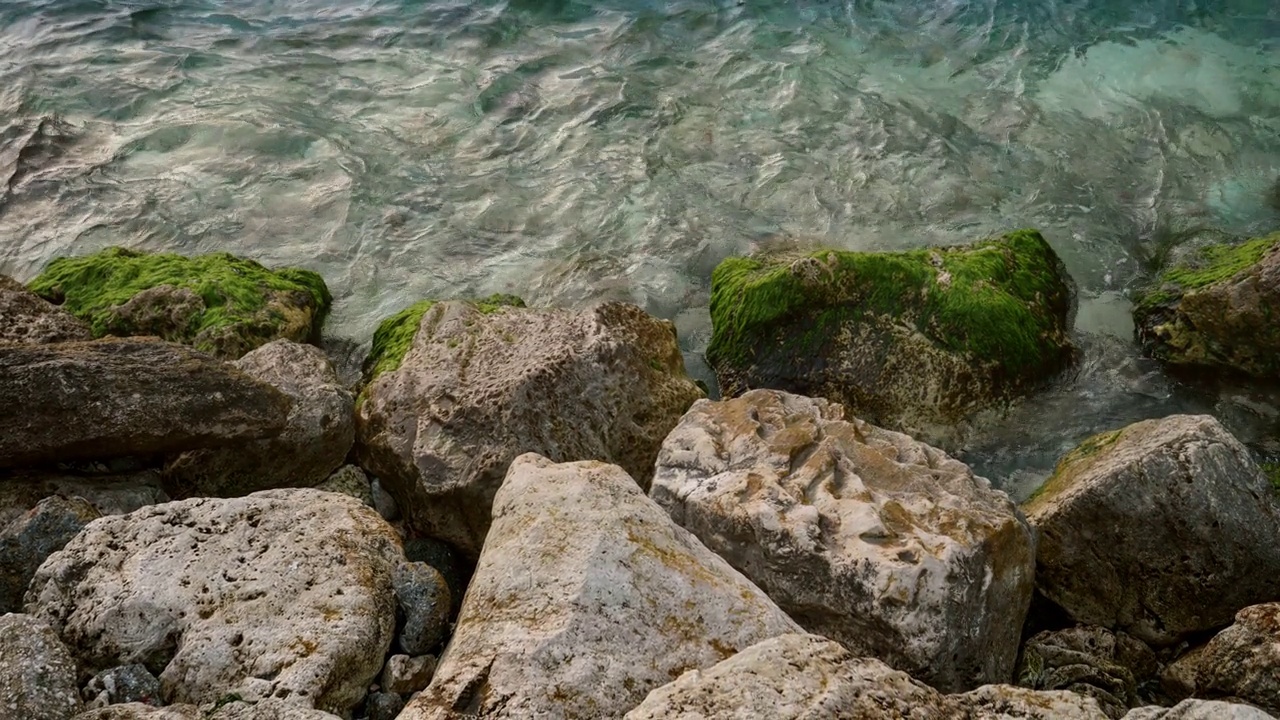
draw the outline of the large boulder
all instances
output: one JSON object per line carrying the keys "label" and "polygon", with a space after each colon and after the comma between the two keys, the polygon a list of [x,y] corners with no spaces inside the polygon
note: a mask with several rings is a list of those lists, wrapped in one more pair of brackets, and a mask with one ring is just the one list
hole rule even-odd
{"label": "large boulder", "polygon": [[276,435],[285,427],[290,400],[274,388],[250,378],[234,368],[187,347],[151,340],[105,340],[44,345],[21,345],[0,349],[0,407],[13,409],[0,415],[0,468],[87,459],[175,452]]}
{"label": "large boulder", "polygon": [[1182,693],[1211,698],[1230,697],[1257,705],[1273,713],[1280,714],[1280,601],[1243,608],[1236,615],[1234,624],[1218,633],[1204,646],[1177,660],[1167,671],[1172,676],[1184,679],[1189,687],[1178,688]]}
{"label": "large boulder", "polygon": [[1206,244],[1178,256],[1158,276],[1149,287],[1135,295],[1134,315],[1140,341],[1147,353],[1173,366],[1221,368],[1269,379],[1280,379],[1280,323],[1274,315],[1274,308],[1280,305],[1280,231],[1267,236],[1241,242]]}
{"label": "large boulder", "polygon": [[518,300],[500,298],[480,303],[457,301],[419,304],[383,322],[376,333],[368,366],[373,377],[358,408],[358,458],[395,498],[410,524],[424,534],[447,541],[474,559],[479,552],[490,522],[490,505],[511,461],[522,452],[537,452],[557,461],[596,460],[616,463],[646,487],[659,446],[686,408],[703,394],[685,373],[673,326],[625,303],[608,303],[583,311],[517,308]]}
{"label": "large boulder", "polygon": [[1241,607],[1280,598],[1280,499],[1246,449],[1212,417],[1180,415],[1142,422],[1089,439],[1060,462],[1054,474],[1024,506],[1028,519],[1039,531],[1036,580],[1039,589],[1078,622],[1124,631],[1156,647],[1169,646],[1196,634],[1226,626]]}
{"label": "large boulder", "polygon": [[462,718],[617,718],[640,703],[649,692],[691,669],[706,668],[764,639],[800,630],[768,597],[654,505],[630,476],[618,467],[592,461],[557,464],[532,453],[515,459],[493,505],[493,523],[450,642],[430,686],[407,706],[399,720]]}
{"label": "large boulder", "polygon": [[961,709],[953,718],[968,720],[1108,720],[1108,716],[1093,698],[1067,691],[1040,691],[1009,685],[987,685],[963,694],[950,696],[951,700]]}
{"label": "large boulder", "polygon": [[76,663],[53,629],[45,622],[32,616],[19,614],[0,614],[0,716],[17,720],[68,720],[80,710],[82,704],[78,693]]}
{"label": "large boulder", "polygon": [[95,337],[150,335],[193,346],[224,359],[234,359],[259,346],[280,338],[301,342],[316,342],[332,299],[322,278],[314,272],[292,268],[270,270],[255,262],[220,252],[192,257],[163,253],[151,254],[117,247],[88,256],[55,258],[29,286],[35,293],[58,304],[88,323]]}
{"label": "large boulder", "polygon": [[245,495],[256,491],[284,487],[310,487],[321,483],[343,463],[354,442],[354,395],[342,385],[324,354],[316,347],[278,339],[253,351],[232,363],[246,375],[274,387],[290,398],[291,405],[284,431],[273,438],[238,444],[232,447],[191,451],[174,458],[165,468],[166,483],[174,497],[207,496],[225,497]]}
{"label": "large boulder", "polygon": [[23,597],[30,581],[47,557],[63,547],[89,523],[101,515],[88,501],[78,497],[68,498],[54,496],[43,500],[32,510],[0,529],[0,613],[21,612]]}
{"label": "large boulder", "polygon": [[1212,700],[1189,699],[1181,702],[1172,708],[1149,706],[1131,710],[1122,720],[1277,720],[1274,716],[1258,708],[1249,705]]}
{"label": "large boulder", "polygon": [[1065,690],[1094,698],[1110,718],[1121,718],[1129,709],[1142,704],[1139,687],[1155,683],[1159,667],[1157,656],[1145,643],[1122,632],[1117,633],[1095,626],[1077,626],[1072,628],[1040,632],[1026,641],[1021,651],[1018,672],[1018,683],[1035,690]]}
{"label": "large boulder", "polygon": [[37,344],[91,339],[90,327],[63,309],[56,306],[37,296],[20,283],[5,275],[0,275],[0,346],[14,344],[33,343]]}
{"label": "large boulder", "polygon": [[871,253],[822,250],[799,256],[787,253],[725,260],[713,272],[710,310],[714,334],[705,356],[716,372],[722,392],[729,397],[753,388],[774,388],[844,403],[849,412],[875,424],[928,440],[950,437],[949,428],[975,411],[1021,396],[1067,367],[1076,353],[1069,337],[1073,297],[1073,284],[1053,250],[1036,230],[1023,230],[967,246],[888,253]]}
{"label": "large boulder", "polygon": [[676,520],[758,585],[806,629],[841,642],[856,654],[875,657],[946,692],[1012,680],[1022,625],[1033,591],[1034,547],[1032,532],[1008,497],[941,450],[855,419],[845,421],[841,405],[773,390],[756,390],[729,401],[697,401],[667,439],[658,459],[650,496]]}
{"label": "large boulder", "polygon": [[235,694],[248,702],[277,696],[299,706],[346,714],[361,699],[382,665],[396,626],[391,574],[402,556],[397,535],[370,509],[350,497],[306,489],[268,491],[230,500],[203,498],[165,504],[96,520],[39,569],[26,596],[27,611],[51,623],[88,672],[139,662],[160,678],[163,701],[201,705]]}

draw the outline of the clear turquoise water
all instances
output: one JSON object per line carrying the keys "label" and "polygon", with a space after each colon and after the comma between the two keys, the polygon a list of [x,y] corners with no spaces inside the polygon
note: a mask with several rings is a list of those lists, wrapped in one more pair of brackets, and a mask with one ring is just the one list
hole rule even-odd
{"label": "clear turquoise water", "polygon": [[1280,227],[1273,186],[1280,173],[1280,5],[1269,0],[1185,2],[951,0],[923,2],[638,1],[8,0],[0,4],[0,271],[27,280],[52,257],[115,245],[193,252],[220,250],[319,270],[339,298],[329,332],[364,342],[380,318],[419,298],[514,292],[537,304],[573,305],[604,298],[627,299],[678,323],[692,371],[705,376],[708,276],[719,259],[773,242],[815,242],[862,250],[960,242],[1012,227],[1038,226],[1062,254],[1081,289],[1080,338],[1088,353],[1080,373],[977,435],[962,456],[1018,494],[1039,480],[1059,453],[1089,432],[1176,410],[1213,411],[1264,450],[1277,422],[1274,397],[1241,388],[1190,393],[1137,356],[1125,298],[1161,238],[1199,224],[1250,234]]}

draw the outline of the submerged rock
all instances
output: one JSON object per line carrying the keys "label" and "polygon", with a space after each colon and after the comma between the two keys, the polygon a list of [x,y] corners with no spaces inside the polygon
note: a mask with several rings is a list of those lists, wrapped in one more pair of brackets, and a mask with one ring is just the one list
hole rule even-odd
{"label": "submerged rock", "polygon": [[756,390],[726,402],[697,401],[666,440],[659,457],[650,495],[681,524],[756,583],[807,630],[838,640],[858,655],[873,656],[945,692],[1012,680],[1022,625],[1033,591],[1034,547],[1031,530],[1008,497],[957,460],[928,445],[855,419],[846,422],[840,405],[772,390]]}
{"label": "submerged rock", "polygon": [[1280,601],[1244,608],[1236,614],[1234,624],[1218,633],[1204,646],[1177,660],[1167,671],[1171,675],[1185,679],[1189,686],[1177,690],[1200,697],[1229,697],[1253,704],[1280,715]]}
{"label": "submerged rock", "polygon": [[1159,663],[1154,652],[1141,641],[1122,632],[1117,633],[1095,626],[1078,626],[1069,629],[1041,632],[1029,639],[1022,648],[1018,672],[1018,684],[1037,690],[1065,690],[1094,698],[1110,718],[1121,718],[1129,709],[1140,705],[1139,685],[1154,682]]}
{"label": "submerged rock", "polygon": [[1250,455],[1213,417],[1180,415],[1142,422],[1092,438],[1061,460],[1053,476],[1024,506],[1028,519],[1039,530],[1036,587],[1078,622],[1121,630],[1157,647],[1168,646],[1198,633],[1226,626],[1239,608],[1280,597],[1280,500]]}
{"label": "submerged rock", "polygon": [[88,326],[62,308],[58,307],[37,296],[20,283],[7,276],[0,275],[0,347],[11,344],[34,343],[38,344],[82,340],[88,340],[92,337]]}
{"label": "submerged rock", "polygon": [[80,710],[81,704],[77,688],[76,663],[56,633],[45,621],[29,615],[4,613],[0,618],[0,715],[17,720],[68,720]]}
{"label": "submerged rock", "polygon": [[1021,396],[1068,366],[1076,353],[1069,337],[1073,286],[1058,257],[1037,231],[1023,230],[967,246],[896,253],[866,253],[825,250],[797,256],[789,254],[724,260],[713,272],[711,307],[714,334],[706,354],[727,397],[754,388],[774,388],[841,402],[853,414],[875,424],[931,440],[973,412]]}
{"label": "submerged rock", "polygon": [[376,333],[368,365],[372,380],[359,404],[357,453],[361,462],[394,497],[411,526],[423,534],[445,540],[473,559],[479,552],[489,525],[489,508],[510,462],[522,452],[539,452],[558,461],[593,459],[617,463],[646,487],[659,446],[686,408],[703,394],[685,373],[673,326],[628,304],[612,303],[577,312],[517,307],[518,300],[499,298],[476,304],[461,301],[419,304],[383,322]]}
{"label": "submerged rock", "polygon": [[41,501],[36,507],[7,526],[0,529],[0,613],[21,612],[23,596],[31,579],[47,557],[63,547],[100,513],[82,498],[51,497]]}
{"label": "submerged rock", "polygon": [[617,718],[640,703],[649,692],[691,669],[706,668],[766,638],[801,631],[771,600],[647,499],[635,481],[618,467],[591,461],[557,464],[532,453],[515,459],[493,505],[493,522],[452,638],[430,686],[407,706],[400,720],[459,718]]}
{"label": "submerged rock", "polygon": [[152,335],[193,346],[224,359],[233,359],[276,339],[315,343],[332,300],[323,279],[314,272],[293,268],[270,270],[255,262],[222,252],[192,257],[163,253],[147,253],[119,248],[111,248],[89,256],[56,258],[29,286],[38,295],[61,304],[69,312],[87,322],[95,336]]}
{"label": "submerged rock", "polygon": [[1134,297],[1134,314],[1140,340],[1147,353],[1173,366],[1221,368],[1267,379],[1280,379],[1280,320],[1274,316],[1274,309],[1280,305],[1280,231],[1267,236],[1238,243],[1219,243],[1198,247],[1174,260],[1150,286]]}

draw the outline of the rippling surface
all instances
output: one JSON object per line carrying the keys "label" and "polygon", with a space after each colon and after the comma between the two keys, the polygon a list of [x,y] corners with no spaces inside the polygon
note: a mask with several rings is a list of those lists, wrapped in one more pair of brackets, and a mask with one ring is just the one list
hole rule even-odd
{"label": "rippling surface", "polygon": [[1176,411],[1213,411],[1265,450],[1277,418],[1273,396],[1229,389],[1191,394],[1137,356],[1126,296],[1162,239],[1201,224],[1247,234],[1280,228],[1275,185],[1280,172],[1280,6],[1270,0],[1167,1],[1147,0],[712,1],[426,0],[6,0],[0,4],[0,271],[28,280],[52,257],[117,245],[191,253],[218,250],[320,270],[338,298],[329,333],[365,341],[380,318],[417,299],[514,291],[533,304],[572,305],[603,298],[627,299],[678,323],[692,371],[707,376],[699,356],[708,339],[708,278],[720,258],[773,243],[816,242],[854,249],[891,249],[965,241],[1013,227],[1039,226],[1063,257],[1080,287],[1079,336],[1087,351],[1080,373],[977,436],[962,456],[1018,494],[1040,480],[1061,452],[1090,432]]}

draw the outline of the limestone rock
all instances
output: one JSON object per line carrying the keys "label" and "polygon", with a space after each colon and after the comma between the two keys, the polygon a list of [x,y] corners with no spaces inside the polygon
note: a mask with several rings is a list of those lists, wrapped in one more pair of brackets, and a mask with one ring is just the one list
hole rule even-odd
{"label": "limestone rock", "polygon": [[400,617],[403,622],[397,639],[402,650],[411,655],[424,655],[434,649],[447,635],[451,604],[449,588],[442,574],[427,563],[405,562],[399,564],[394,573],[393,581]]}
{"label": "limestone rock", "polygon": [[431,681],[437,666],[437,659],[430,655],[411,657],[407,655],[392,655],[388,659],[380,679],[380,686],[387,691],[402,695],[407,695],[425,689]]}
{"label": "limestone rock", "polygon": [[686,408],[703,394],[685,373],[673,326],[625,303],[608,303],[581,311],[525,308],[452,301],[415,306],[381,324],[368,365],[375,374],[357,416],[359,464],[377,476],[412,526],[423,534],[445,540],[474,560],[489,528],[491,503],[511,461],[522,452],[538,452],[560,462],[591,459],[617,463],[646,487],[659,446]]}
{"label": "limestone rock", "polygon": [[771,390],[757,390],[724,402],[698,401],[663,444],[650,495],[681,524],[758,585],[806,629],[838,641],[857,654],[874,657],[946,692],[1012,679],[1021,628],[1033,591],[1034,552],[1031,531],[1006,495],[938,449],[855,419],[846,422],[839,404]]}
{"label": "limestone rock", "polygon": [[1041,591],[1079,622],[1124,631],[1156,647],[1169,646],[1196,633],[1226,626],[1239,608],[1280,598],[1280,500],[1246,449],[1212,417],[1180,415],[1142,422],[1090,439],[1059,462],[1054,474],[1023,509],[1040,534],[1036,582]]}
{"label": "limestone rock", "polygon": [[31,409],[0,414],[0,467],[182,451],[277,435],[284,428],[290,402],[282,393],[196,351],[175,344],[143,340],[105,340],[0,348],[0,407]]}
{"label": "limestone rock", "polygon": [[1122,720],[1277,720],[1274,716],[1260,709],[1248,705],[1212,700],[1188,699],[1171,708],[1157,707],[1145,707],[1132,710]]}
{"label": "limestone rock", "polygon": [[53,629],[45,622],[28,614],[0,614],[0,714],[7,718],[27,720],[68,720],[80,710],[81,703],[77,689],[76,663]]}
{"label": "limestone rock", "polygon": [[1065,690],[1094,698],[1110,718],[1120,718],[1131,708],[1140,705],[1139,685],[1154,681],[1158,668],[1158,660],[1154,652],[1142,642],[1122,632],[1116,633],[1096,626],[1078,626],[1069,629],[1040,632],[1023,645],[1018,672],[1018,684],[1037,690]]}
{"label": "limestone rock", "polygon": [[4,528],[0,528],[0,613],[21,612],[24,593],[35,572],[48,556],[60,549],[100,514],[85,500],[78,498],[51,497],[41,501],[36,507]]}
{"label": "limestone rock", "polygon": [[75,716],[74,720],[207,720],[196,706],[185,704],[162,707],[156,707],[142,703],[125,703],[90,710]]}
{"label": "limestone rock", "polygon": [[88,672],[138,662],[160,677],[164,702],[206,704],[234,694],[248,701],[285,696],[292,704],[345,714],[360,700],[381,667],[393,635],[395,606],[390,576],[401,555],[397,536],[371,509],[348,497],[306,489],[267,491],[237,499],[194,499],[145,508],[130,514],[97,519],[40,568],[25,598],[28,611],[51,622]]}
{"label": "limestone rock", "polygon": [[338,716],[321,710],[306,707],[283,698],[271,697],[255,703],[242,702],[231,702],[223,705],[211,713],[206,713],[207,720],[342,720]]}
{"label": "limestone rock", "polygon": [[54,496],[85,498],[101,515],[124,514],[145,506],[166,502],[170,499],[162,489],[158,470],[144,470],[114,474],[94,474],[90,475],[36,471],[20,471],[7,475],[0,482],[0,527],[6,526],[24,515],[42,500]]}
{"label": "limestone rock", "polygon": [[973,720],[1108,720],[1108,716],[1093,698],[1066,691],[1040,691],[1008,685],[986,685],[964,694],[949,696],[964,712],[952,717]]}
{"label": "limestone rock", "polygon": [[223,448],[189,451],[172,460],[165,469],[166,480],[174,497],[206,496],[227,497],[281,487],[310,487],[322,482],[343,463],[354,441],[354,396],[340,382],[323,353],[316,347],[278,339],[248,353],[232,363],[249,377],[274,387],[290,398],[291,405],[283,433],[271,438]]}
{"label": "limestone rock", "polygon": [[7,276],[0,275],[0,346],[27,343],[39,344],[83,340],[88,340],[92,337],[88,326],[65,310],[37,296],[20,283]]}
{"label": "limestone rock", "polygon": [[371,484],[366,474],[359,467],[352,465],[344,465],[336,470],[323,482],[315,487],[316,489],[348,495],[359,500],[364,504],[375,508],[371,490]]}
{"label": "limestone rock", "polygon": [[430,686],[409,704],[399,720],[462,718],[544,718],[548,720],[621,716],[640,703],[648,693],[690,669],[706,668],[766,638],[799,631],[799,627],[751,583],[668,518],[621,468],[591,461],[557,464],[532,453],[515,459],[496,498],[492,526],[451,640]]}
{"label": "limestone rock", "polygon": [[1243,608],[1236,614],[1234,624],[1215,635],[1203,648],[1176,661],[1169,671],[1187,678],[1191,683],[1190,691],[1200,697],[1230,697],[1261,707],[1274,714],[1280,714],[1280,601]]}
{"label": "limestone rock", "polygon": [[156,705],[160,703],[161,689],[159,680],[142,664],[131,664],[108,669],[96,674],[83,689],[82,696],[91,706],[97,707],[115,704],[142,703]]}

